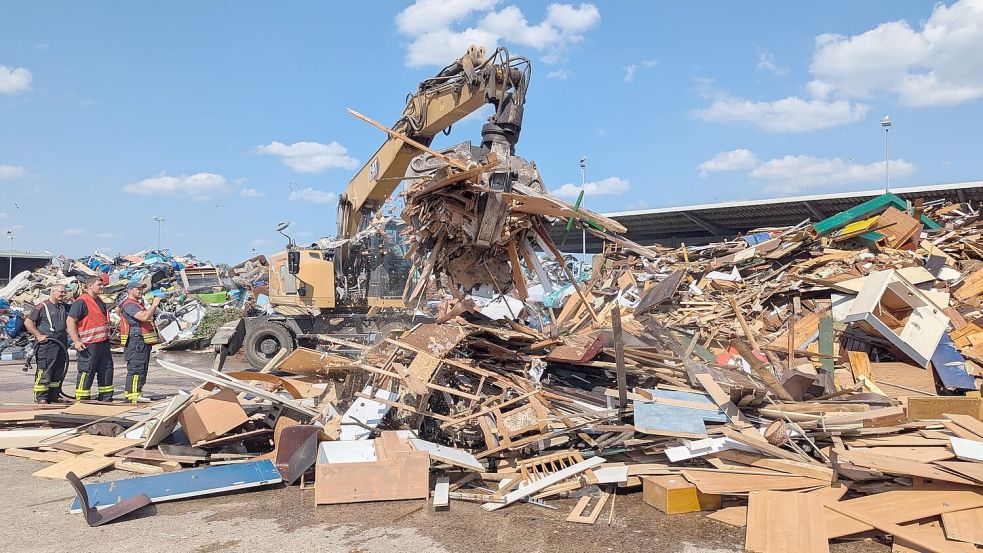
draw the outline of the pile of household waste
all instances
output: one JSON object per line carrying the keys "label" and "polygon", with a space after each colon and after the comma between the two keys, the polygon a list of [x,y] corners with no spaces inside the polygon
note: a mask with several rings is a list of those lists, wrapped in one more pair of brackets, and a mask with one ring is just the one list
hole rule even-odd
{"label": "pile of household waste", "polygon": [[[59,284],[67,286],[69,299],[76,297],[81,293],[82,283],[98,278],[105,284],[101,299],[109,306],[117,305],[125,297],[124,288],[128,283],[139,282],[147,286],[145,299],[149,302],[154,296],[162,298],[154,320],[164,348],[195,348],[205,346],[221,325],[256,310],[263,311],[267,303],[268,268],[265,256],[257,256],[233,267],[212,264],[189,255],[175,257],[167,251],[152,251],[148,250],[114,258],[98,252],[86,258],[78,259],[54,258],[50,264],[34,271],[25,271],[13,276],[9,284],[0,290],[0,354],[6,360],[29,358],[33,349],[33,338],[24,328],[23,321],[38,304],[48,298],[51,287]],[[114,343],[118,343],[117,329],[120,317],[115,309],[110,309]]]}
{"label": "pile of household waste", "polygon": [[[82,485],[73,506],[94,525],[151,503],[246,488],[297,485],[314,493],[295,496],[318,505],[371,501],[429,499],[436,510],[495,511],[521,503],[558,523],[611,524],[616,510],[632,495],[666,515],[704,511],[714,522],[746,528],[746,550],[766,552],[829,551],[829,542],[870,538],[919,551],[971,550],[983,540],[983,399],[980,392],[983,357],[983,247],[978,211],[968,204],[910,204],[888,193],[826,220],[758,231],[710,246],[672,248],[635,244],[599,224],[587,228],[609,241],[580,282],[529,217],[528,199],[507,197],[494,218],[503,220],[505,256],[484,268],[498,297],[512,300],[505,316],[484,315],[463,288],[434,287],[446,295],[435,322],[415,325],[368,346],[334,338],[321,349],[282,350],[259,372],[206,372],[159,360],[160,367],[202,384],[156,404],[129,406],[78,404],[67,408],[6,412],[0,418],[18,429],[0,431],[0,447],[8,454],[50,462],[35,476],[71,480],[112,468],[147,474]],[[456,271],[443,245],[454,244],[475,260],[482,256],[469,235],[421,236],[409,254],[431,279],[416,294]],[[547,281],[573,289],[550,306],[529,297],[529,288]],[[552,220],[591,217],[551,198],[534,208]],[[519,253],[541,246],[569,279],[563,283],[536,268],[540,256]],[[533,223],[521,232],[513,216]]]}

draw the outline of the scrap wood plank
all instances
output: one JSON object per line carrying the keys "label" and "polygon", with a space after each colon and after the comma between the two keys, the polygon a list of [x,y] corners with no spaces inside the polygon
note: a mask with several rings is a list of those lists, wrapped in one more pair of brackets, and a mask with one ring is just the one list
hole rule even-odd
{"label": "scrap wood plank", "polygon": [[781,491],[814,488],[821,486],[828,485],[828,481],[824,481],[796,475],[731,473],[719,471],[684,470],[680,472],[686,479],[695,485],[702,493],[723,495],[748,493],[752,491],[777,490]]}
{"label": "scrap wood plank", "polygon": [[768,367],[758,359],[743,341],[735,339],[730,341],[730,346],[735,348],[739,355],[746,360],[753,372],[761,378],[770,390],[776,394],[781,400],[792,402],[794,400],[788,392],[780,383]]}
{"label": "scrap wood plank", "polygon": [[[983,491],[960,489],[956,487],[948,489],[941,487],[938,489],[915,489],[895,490],[834,503],[839,506],[865,513],[873,519],[898,524],[940,515],[947,512],[983,507]],[[829,540],[873,530],[873,525],[852,518],[829,508],[827,502],[826,523]]]}
{"label": "scrap wood plank", "polygon": [[[146,493],[154,503],[165,501],[231,491],[273,484],[281,482],[281,478],[272,461],[268,460],[221,465],[184,470],[156,475],[150,475],[85,485],[91,507],[97,508],[116,504],[120,499],[142,493]],[[71,513],[81,513],[81,506],[77,496],[71,507]]]}
{"label": "scrap wood plank", "polygon": [[918,476],[931,479],[960,484],[975,485],[973,481],[938,468],[919,462],[910,461],[893,457],[864,452],[859,450],[844,450],[835,447],[833,451],[835,461],[834,465],[839,462],[847,462],[854,465],[890,474],[905,476]]}
{"label": "scrap wood plank", "polygon": [[93,453],[85,453],[54,464],[33,473],[33,476],[41,478],[60,479],[66,479],[67,472],[74,472],[80,479],[114,465],[118,459],[113,457],[108,457]]}
{"label": "scrap wood plank", "polygon": [[731,401],[730,396],[717,383],[710,374],[705,373],[701,373],[696,375],[697,380],[723,413],[727,416],[732,423],[738,424],[747,423],[747,419],[735,404]]}
{"label": "scrap wood plank", "polygon": [[745,527],[747,522],[747,516],[748,506],[733,506],[731,507],[726,507],[711,513],[706,517],[713,520],[738,527]]}
{"label": "scrap wood plank", "polygon": [[45,462],[56,463],[74,458],[74,454],[62,451],[40,451],[28,449],[12,448],[5,449],[3,453],[9,456],[25,458]]}
{"label": "scrap wood plank", "polygon": [[445,510],[449,509],[449,494],[450,492],[449,477],[443,476],[445,477],[438,477],[436,481],[433,493],[433,506],[435,510]]}
{"label": "scrap wood plank", "polygon": [[597,498],[589,514],[585,515],[584,511],[590,506],[591,502],[595,497],[588,495],[581,497],[566,519],[567,522],[587,524],[594,524],[603,510],[606,503],[610,496],[608,492],[602,492]]}
{"label": "scrap wood plank", "polygon": [[833,470],[824,466],[820,466],[794,461],[782,459],[775,459],[756,454],[738,450],[725,450],[716,454],[717,458],[782,472],[832,482],[835,474]]}
{"label": "scrap wood plank", "polygon": [[904,460],[921,463],[927,463],[951,459],[955,456],[952,451],[945,447],[867,447],[863,448],[851,448],[851,451],[857,451],[898,458]]}
{"label": "scrap wood plank", "polygon": [[[907,528],[945,543],[953,553],[979,553],[980,549],[973,544],[948,539],[942,526],[942,522],[940,517],[935,518],[903,525],[906,529]],[[925,549],[905,542],[903,539],[895,538],[892,544],[892,553],[925,553]]]}
{"label": "scrap wood plank", "polygon": [[967,510],[944,513],[942,516],[943,525],[946,535],[949,539],[971,543],[978,545],[983,546],[983,508],[976,508]]}
{"label": "scrap wood plank", "polygon": [[943,415],[949,420],[973,434],[977,436],[980,441],[983,441],[983,421],[974,418],[963,414],[949,414],[947,413]]}
{"label": "scrap wood plank", "polygon": [[483,472],[485,468],[473,455],[465,451],[419,439],[410,439],[409,443],[416,451],[427,451],[431,458],[451,465],[479,472]]}
{"label": "scrap wood plank", "polygon": [[[948,553],[955,548],[944,539],[925,534],[909,527],[905,527],[874,517],[868,512],[857,510],[851,506],[847,506],[847,502],[825,501],[824,506],[828,509],[851,519],[865,524],[894,536],[895,541],[901,541],[905,544],[911,544],[930,552],[939,553]],[[827,529],[830,521],[827,517]]]}
{"label": "scrap wood plank", "polygon": [[756,491],[749,494],[747,513],[746,550],[751,553],[828,553],[829,549],[823,512],[823,502],[821,497],[815,495],[775,491]]}
{"label": "scrap wood plank", "polygon": [[39,447],[43,445],[49,440],[53,438],[62,436],[67,437],[76,434],[76,430],[72,429],[44,429],[14,430],[0,431],[0,450],[4,450],[8,448],[26,448]]}
{"label": "scrap wood plank", "polygon": [[862,376],[875,383],[877,382],[876,377],[873,373],[867,353],[860,351],[847,351],[848,355],[851,371],[855,378]]}
{"label": "scrap wood plank", "polygon": [[533,482],[516,490],[506,494],[504,503],[487,503],[482,505],[482,508],[487,511],[492,511],[496,510],[532,495],[566,479],[604,463],[605,459],[601,457],[593,457],[591,458],[574,464]]}

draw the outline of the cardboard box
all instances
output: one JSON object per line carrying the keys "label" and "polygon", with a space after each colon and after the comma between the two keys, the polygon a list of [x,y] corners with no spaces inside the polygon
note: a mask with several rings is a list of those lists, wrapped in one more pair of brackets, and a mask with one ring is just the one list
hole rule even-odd
{"label": "cardboard box", "polygon": [[681,476],[652,476],[642,478],[643,486],[643,501],[647,504],[656,508],[668,514],[695,512],[703,510],[716,510],[721,508],[721,496],[713,494],[703,494],[696,487]]}
{"label": "cardboard box", "polygon": [[330,441],[321,443],[319,448],[315,482],[315,505],[407,499],[425,499],[429,497],[429,475],[430,459],[427,451],[414,451],[407,441],[394,432],[383,432],[380,438],[373,440]]}
{"label": "cardboard box", "polygon": [[182,410],[178,419],[191,444],[216,438],[245,423],[248,419],[247,415],[238,402],[236,394],[232,389],[222,388],[217,393],[191,404]]}

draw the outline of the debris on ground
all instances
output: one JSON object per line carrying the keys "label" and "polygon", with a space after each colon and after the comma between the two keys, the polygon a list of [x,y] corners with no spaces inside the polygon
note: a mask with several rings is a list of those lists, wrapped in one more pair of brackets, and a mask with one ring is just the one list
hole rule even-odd
{"label": "debris on ground", "polygon": [[[189,255],[175,257],[166,251],[147,250],[123,256],[112,257],[97,252],[87,258],[79,259],[56,258],[47,266],[15,275],[7,286],[0,290],[0,322],[4,331],[0,340],[0,352],[5,360],[32,359],[35,339],[24,329],[23,320],[37,305],[47,299],[51,288],[57,284],[66,285],[71,299],[81,294],[81,283],[91,279],[100,279],[105,284],[101,298],[109,306],[118,305],[124,296],[124,287],[132,281],[147,284],[147,302],[155,296],[163,298],[154,318],[160,336],[162,349],[200,348],[205,346],[220,326],[252,312],[265,312],[268,266],[265,256],[257,256],[235,267],[217,266]],[[112,341],[118,345],[119,314],[111,309]]]}
{"label": "debris on ground", "polygon": [[[455,502],[477,502],[489,513],[522,502],[534,507],[569,510],[568,523],[601,524],[612,520],[618,494],[641,493],[645,503],[667,514],[699,512],[722,524],[745,527],[748,552],[829,551],[829,542],[874,537],[897,548],[931,551],[969,550],[983,544],[983,372],[983,248],[979,211],[967,204],[912,204],[888,193],[827,219],[784,228],[766,228],[708,246],[644,246],[627,240],[605,219],[550,198],[534,181],[511,191],[495,189],[496,159],[458,159],[466,168],[442,162],[408,189],[405,215],[412,246],[407,254],[422,275],[405,298],[434,300],[434,319],[365,346],[340,340],[321,349],[282,350],[261,371],[202,372],[159,360],[161,368],[202,381],[202,386],[154,404],[117,406],[82,403],[55,409],[4,410],[0,446],[6,453],[52,463],[35,475],[42,478],[84,477],[115,467],[141,476],[85,486],[88,496],[72,506],[78,512],[146,494],[153,502],[274,484],[313,487],[315,504],[432,498],[433,508],[453,515]],[[545,225],[572,217],[606,240],[604,250],[579,274],[551,241]]]}

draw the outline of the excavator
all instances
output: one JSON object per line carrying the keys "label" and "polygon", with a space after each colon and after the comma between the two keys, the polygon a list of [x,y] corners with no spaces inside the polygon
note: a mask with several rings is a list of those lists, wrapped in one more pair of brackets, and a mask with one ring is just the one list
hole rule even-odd
{"label": "excavator", "polygon": [[321,240],[308,246],[299,246],[286,233],[288,223],[279,225],[276,230],[288,239],[286,250],[271,255],[269,270],[269,300],[275,314],[246,318],[237,331],[219,332],[211,344],[222,361],[241,346],[250,365],[262,369],[282,350],[290,351],[299,346],[311,347],[343,329],[376,329],[376,335],[386,335],[386,326],[413,311],[405,309],[402,298],[412,266],[400,252],[398,225],[380,210],[407,176],[426,171],[427,156],[400,136],[428,147],[439,133],[449,134],[453,125],[489,103],[495,110],[481,129],[481,145],[472,147],[469,141],[444,151],[464,151],[477,158],[493,152],[503,162],[503,178],[525,175],[524,181],[539,180],[535,166],[515,155],[515,146],[520,136],[526,92],[531,76],[531,62],[525,57],[512,57],[506,49],[499,47],[488,57],[484,48],[471,45],[465,55],[418,85],[416,91],[408,96],[405,109],[386,140],[347,185],[345,192],[339,196],[336,237]]}

